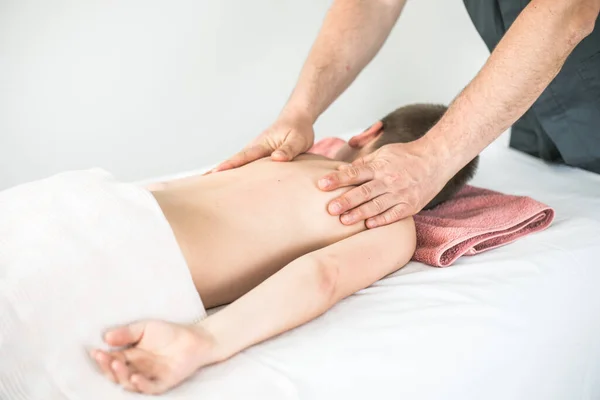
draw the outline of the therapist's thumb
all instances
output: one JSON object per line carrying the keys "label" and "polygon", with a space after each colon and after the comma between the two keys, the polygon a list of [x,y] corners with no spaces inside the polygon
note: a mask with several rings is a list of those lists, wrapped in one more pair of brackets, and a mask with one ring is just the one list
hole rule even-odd
{"label": "therapist's thumb", "polygon": [[276,161],[292,161],[295,157],[309,149],[312,144],[308,139],[299,134],[289,135],[286,139],[272,154],[272,159]]}

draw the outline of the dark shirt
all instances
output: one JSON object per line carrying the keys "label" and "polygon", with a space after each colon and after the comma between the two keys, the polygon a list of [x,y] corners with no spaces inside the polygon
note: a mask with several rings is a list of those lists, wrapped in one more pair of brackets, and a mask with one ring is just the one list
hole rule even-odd
{"label": "dark shirt", "polygon": [[[600,23],[596,22],[596,29],[578,45],[567,59],[562,69],[527,112],[512,126],[510,142],[511,147],[550,162],[557,162],[600,173]],[[529,1],[525,0],[463,0],[474,25],[491,52]]]}

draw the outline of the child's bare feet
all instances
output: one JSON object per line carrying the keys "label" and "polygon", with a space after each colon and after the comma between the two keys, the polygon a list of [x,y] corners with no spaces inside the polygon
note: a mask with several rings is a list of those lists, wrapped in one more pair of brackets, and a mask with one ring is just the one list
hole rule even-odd
{"label": "child's bare feet", "polygon": [[111,346],[127,348],[107,352],[100,350],[92,350],[91,355],[107,378],[131,391],[147,394],[160,394],[178,385],[192,375],[198,368],[217,361],[216,352],[216,341],[212,335],[197,326],[186,326],[162,321],[153,320],[139,322],[114,329],[106,333],[104,337],[105,342]]}

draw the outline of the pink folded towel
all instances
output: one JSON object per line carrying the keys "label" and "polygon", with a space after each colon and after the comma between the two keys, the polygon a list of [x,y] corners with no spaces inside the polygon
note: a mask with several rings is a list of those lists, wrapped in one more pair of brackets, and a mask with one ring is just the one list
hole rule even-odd
{"label": "pink folded towel", "polygon": [[[414,216],[417,236],[417,247],[412,259],[432,266],[445,267],[452,265],[460,256],[470,256],[508,244],[526,235],[546,229],[554,220],[554,209],[529,197],[504,194],[490,190],[467,185],[451,199],[430,210],[425,210]],[[336,138],[326,138],[316,143],[308,152],[332,158],[344,141]]]}
{"label": "pink folded towel", "polygon": [[451,199],[430,210],[422,211],[414,216],[417,235],[417,246],[413,259],[433,266],[444,267],[449,266],[463,255],[470,256],[508,244],[526,235],[546,229],[554,219],[554,209],[529,197],[503,194],[490,190],[467,185]]}

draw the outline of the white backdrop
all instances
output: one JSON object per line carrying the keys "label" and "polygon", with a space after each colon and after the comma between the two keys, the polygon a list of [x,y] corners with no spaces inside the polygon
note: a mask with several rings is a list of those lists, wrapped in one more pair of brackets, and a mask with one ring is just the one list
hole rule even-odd
{"label": "white backdrop", "polygon": [[[103,167],[123,180],[136,180],[195,168],[220,161],[243,146],[275,118],[287,98],[331,0],[237,0],[224,2],[191,0],[131,0],[119,1],[93,0],[0,0],[0,189],[69,169]],[[461,0],[410,0],[385,47],[354,84],[316,123],[317,137],[342,133],[365,127],[394,108],[410,101],[448,102],[463,88],[485,62],[488,52],[469,19]]]}

